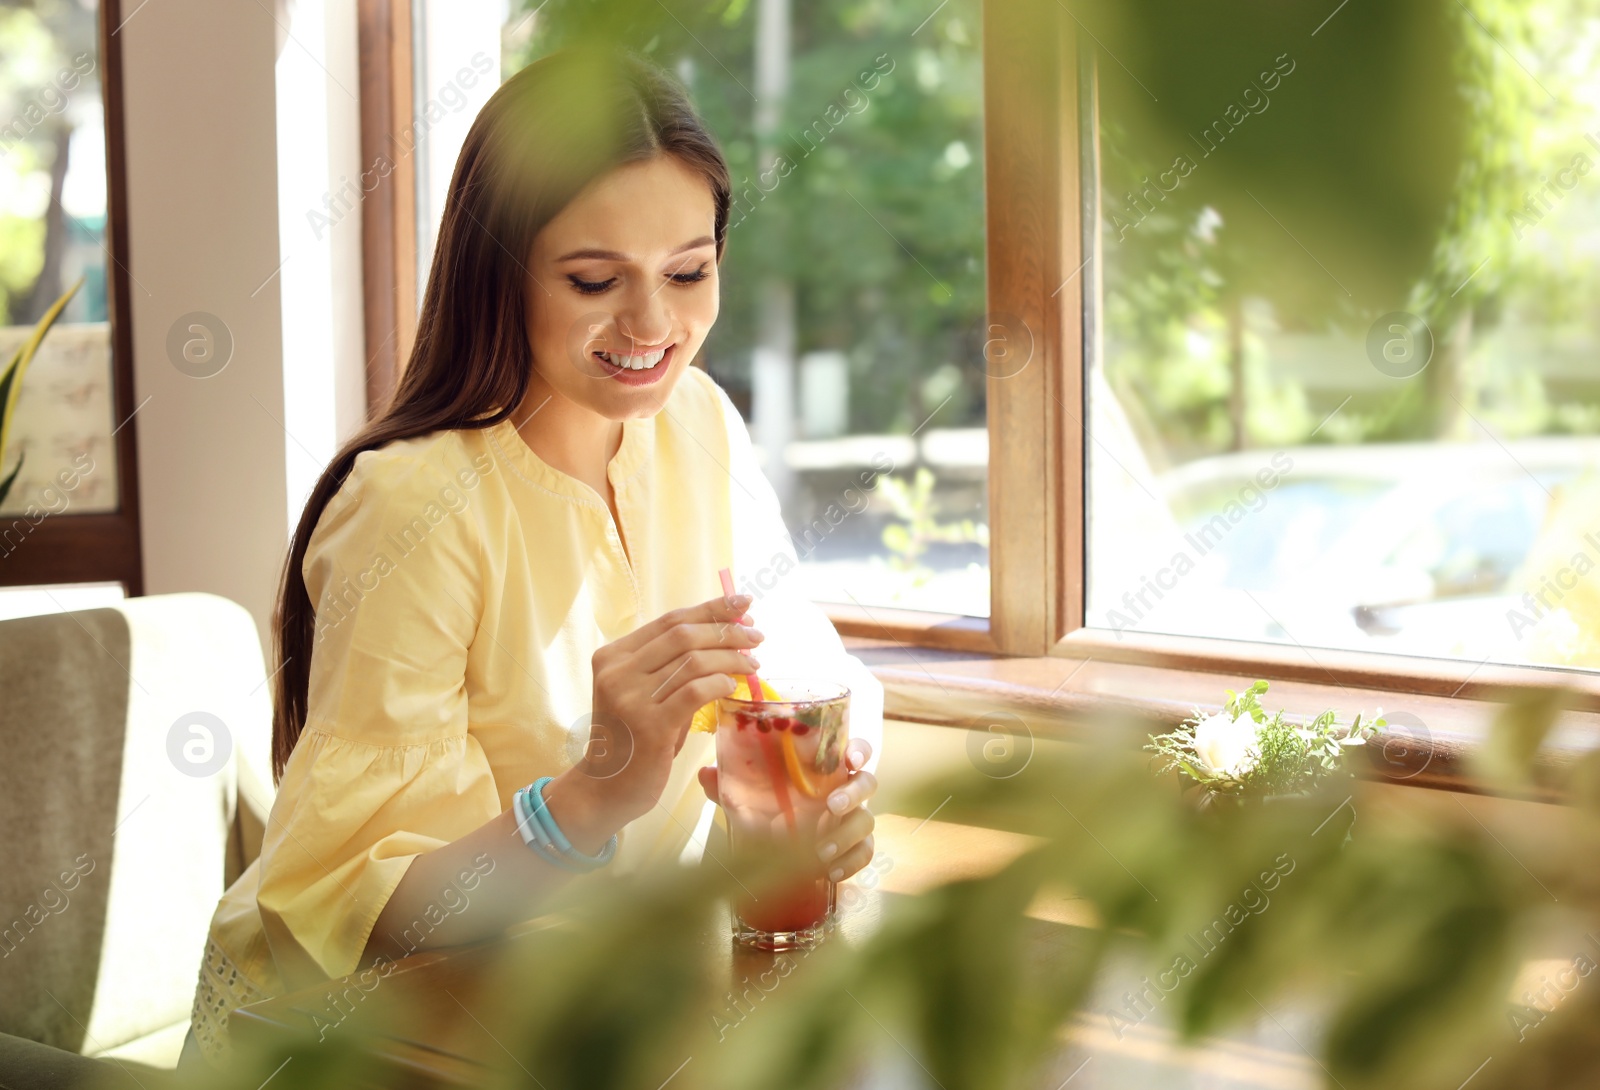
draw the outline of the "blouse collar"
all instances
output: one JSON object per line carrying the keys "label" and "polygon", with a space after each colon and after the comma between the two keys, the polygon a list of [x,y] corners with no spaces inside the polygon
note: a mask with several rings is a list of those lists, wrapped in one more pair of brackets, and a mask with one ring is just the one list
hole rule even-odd
{"label": "blouse collar", "polygon": [[[499,454],[526,479],[538,487],[577,502],[605,507],[603,500],[588,485],[549,465],[529,447],[511,420],[507,418],[485,430]],[[648,462],[655,435],[655,416],[624,419],[620,447],[607,466],[607,476],[614,489],[619,489],[640,472]]]}

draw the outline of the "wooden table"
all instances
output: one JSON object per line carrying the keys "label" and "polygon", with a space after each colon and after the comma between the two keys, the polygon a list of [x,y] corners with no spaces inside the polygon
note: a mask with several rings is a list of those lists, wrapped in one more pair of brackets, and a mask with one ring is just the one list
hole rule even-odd
{"label": "wooden table", "polygon": [[[1322,1071],[1296,1041],[1310,1041],[1314,1028],[1287,1011],[1266,1012],[1254,1029],[1184,1050],[1155,1017],[1135,1026],[1117,1026],[1093,1004],[1060,1031],[1061,1051],[1040,1085],[1051,1090],[1100,1090],[1257,1088],[1311,1090],[1322,1085]],[[387,1075],[375,1085],[459,1086],[480,1083],[488,1068],[508,1065],[507,1054],[461,1002],[442,1002],[440,996],[470,996],[516,935],[495,942],[451,951],[420,953],[397,963],[382,987],[397,1002],[415,1002],[432,1012],[427,1023],[394,1035],[362,1037],[362,1046],[381,1062]],[[913,897],[939,884],[994,871],[1026,849],[1031,839],[1018,833],[890,815],[878,816],[876,858],[870,889],[856,881],[841,887],[840,935],[830,941],[857,942],[876,928],[885,905],[900,897]],[[328,1011],[327,995],[341,986],[337,983],[252,1004],[232,1015],[233,1032],[241,1038],[306,1032]],[[1097,923],[1088,904],[1060,892],[1040,895],[1030,909],[1033,938],[1044,952]],[[771,969],[778,955],[736,947],[729,939],[726,905],[708,925],[703,939],[708,962],[734,986]],[[1140,966],[1110,965],[1101,991],[1107,1002],[1138,985]]]}

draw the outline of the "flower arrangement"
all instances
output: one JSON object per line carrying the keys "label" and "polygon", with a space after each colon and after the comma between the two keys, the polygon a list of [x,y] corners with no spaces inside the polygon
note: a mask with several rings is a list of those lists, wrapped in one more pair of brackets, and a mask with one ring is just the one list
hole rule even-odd
{"label": "flower arrangement", "polygon": [[1259,699],[1269,688],[1268,681],[1258,680],[1240,694],[1228,689],[1223,711],[1206,716],[1198,710],[1172,733],[1153,735],[1147,748],[1155,753],[1160,772],[1180,771],[1212,797],[1257,798],[1304,793],[1328,777],[1341,772],[1348,749],[1365,744],[1385,723],[1380,708],[1365,721],[1359,712],[1348,726],[1340,723],[1336,711],[1328,709],[1302,727],[1286,720],[1282,709],[1269,716]]}

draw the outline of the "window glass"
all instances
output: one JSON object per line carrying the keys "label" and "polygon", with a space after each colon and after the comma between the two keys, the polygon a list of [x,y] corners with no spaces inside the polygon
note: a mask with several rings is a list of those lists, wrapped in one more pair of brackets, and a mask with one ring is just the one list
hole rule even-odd
{"label": "window glass", "polygon": [[1098,185],[1100,261],[1085,298],[1100,313],[1100,341],[1088,362],[1088,621],[1121,637],[1135,631],[1217,637],[1385,652],[1600,668],[1600,161],[1600,8],[1580,0],[1511,4],[1499,0],[1252,10],[1248,17],[1135,2],[1085,18],[1098,45],[1084,53],[1098,91],[1097,154],[1086,157],[1089,183]]}
{"label": "window glass", "polygon": [[[0,480],[18,470],[0,513],[9,516],[104,512],[117,509],[110,332],[106,274],[108,257],[105,131],[97,39],[98,5],[80,0],[41,0],[37,3],[0,5],[0,189],[0,368],[5,365],[52,304],[81,278],[83,283],[50,331],[24,377],[5,449],[0,452]],[[0,556],[25,546],[9,536]]]}
{"label": "window glass", "polygon": [[[499,33],[502,76],[568,42],[593,35],[637,49],[682,78],[728,158],[735,191],[721,281],[722,313],[701,358],[749,422],[766,473],[778,491],[808,586],[818,600],[987,615],[989,607],[986,400],[983,343],[984,276],[980,19],[978,0],[952,0],[940,6],[906,2],[731,3],[712,7],[516,1],[509,6]],[[429,134],[433,178],[446,177],[461,138],[440,125]],[[422,184],[423,220],[435,229],[442,190]]]}

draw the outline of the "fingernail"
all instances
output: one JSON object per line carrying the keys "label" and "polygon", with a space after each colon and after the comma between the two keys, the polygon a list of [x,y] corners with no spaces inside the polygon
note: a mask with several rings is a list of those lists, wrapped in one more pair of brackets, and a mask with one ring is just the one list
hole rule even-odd
{"label": "fingernail", "polygon": [[848,796],[842,792],[837,792],[829,797],[828,803],[829,807],[833,812],[842,814],[847,808],[849,801]]}
{"label": "fingernail", "polygon": [[743,651],[741,652],[747,659],[752,669],[759,669],[761,664],[757,658],[748,651]]}
{"label": "fingernail", "polygon": [[753,627],[748,628],[748,635],[753,639],[757,641],[761,641],[765,638],[764,633]]}
{"label": "fingernail", "polygon": [[830,871],[828,876],[830,881],[837,883],[843,879],[844,875],[842,868],[835,868]]}
{"label": "fingernail", "polygon": [[838,851],[837,844],[829,842],[821,845],[818,850],[818,856],[821,861],[826,862],[834,857]]}
{"label": "fingernail", "polygon": [[728,598],[727,602],[730,609],[744,610],[752,603],[753,599],[749,594],[737,594]]}

